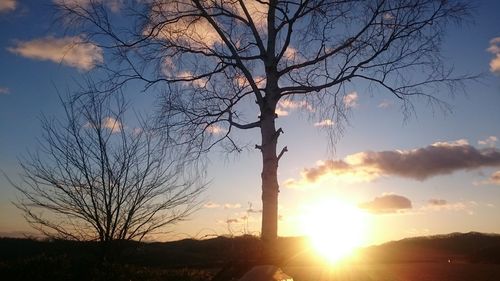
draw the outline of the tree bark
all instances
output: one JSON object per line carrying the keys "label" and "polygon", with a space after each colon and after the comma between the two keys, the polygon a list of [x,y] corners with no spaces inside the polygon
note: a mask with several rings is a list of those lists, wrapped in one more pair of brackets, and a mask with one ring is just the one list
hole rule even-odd
{"label": "tree bark", "polygon": [[262,217],[262,227],[261,238],[266,244],[271,243],[277,239],[278,223],[278,198],[279,188],[277,176],[278,163],[277,150],[277,142],[279,135],[275,126],[275,111],[276,103],[270,102],[272,105],[267,106],[262,110],[261,121],[261,130],[262,144],[261,148],[263,167],[261,175],[262,183],[262,202],[263,206]]}

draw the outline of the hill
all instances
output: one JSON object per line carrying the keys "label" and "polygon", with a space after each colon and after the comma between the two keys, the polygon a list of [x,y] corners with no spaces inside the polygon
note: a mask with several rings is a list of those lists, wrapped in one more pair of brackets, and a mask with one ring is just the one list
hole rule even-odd
{"label": "hill", "polygon": [[397,241],[390,242],[377,246],[369,247],[361,250],[362,255],[370,262],[462,262],[485,263],[500,263],[500,234],[487,234],[475,232],[467,233],[454,233],[443,235],[407,238]]}

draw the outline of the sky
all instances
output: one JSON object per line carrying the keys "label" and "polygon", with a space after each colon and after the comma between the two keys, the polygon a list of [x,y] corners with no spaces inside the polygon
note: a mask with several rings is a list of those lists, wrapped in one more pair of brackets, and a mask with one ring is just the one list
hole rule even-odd
{"label": "sky", "polygon": [[[415,113],[406,119],[397,100],[386,93],[374,93],[361,86],[349,93],[343,101],[350,110],[349,123],[332,150],[324,128],[332,125],[332,120],[310,117],[311,106],[305,102],[282,102],[278,109],[278,124],[285,131],[278,144],[289,149],[280,162],[279,236],[301,236],[306,232],[301,226],[301,217],[319,202],[341,202],[362,211],[366,215],[365,244],[373,244],[413,236],[474,231],[500,234],[500,141],[500,16],[500,1],[480,0],[473,12],[473,21],[447,28],[442,48],[447,65],[452,65],[456,73],[481,74],[480,81],[466,83],[465,91],[446,96],[450,111],[429,107],[427,103],[415,99]],[[67,45],[79,40],[78,36],[66,36],[55,19],[51,1],[0,0],[0,170],[15,182],[19,180],[18,159],[35,148],[41,133],[40,114],[60,116],[62,112],[57,93],[75,90],[82,77],[107,58],[98,47],[86,44],[68,50]],[[250,149],[237,154],[228,154],[217,148],[210,153],[207,174],[211,185],[202,196],[200,209],[186,220],[170,228],[166,239],[211,237],[217,235],[260,234],[260,179],[261,159],[258,151]],[[0,235],[17,235],[33,232],[13,204],[19,196],[5,177],[0,175]],[[154,97],[137,93],[130,89],[127,95],[135,106],[146,111],[154,104]],[[338,209],[334,208],[321,214],[320,221],[338,231],[347,231],[338,220]],[[258,143],[257,131],[244,133],[241,137]]]}

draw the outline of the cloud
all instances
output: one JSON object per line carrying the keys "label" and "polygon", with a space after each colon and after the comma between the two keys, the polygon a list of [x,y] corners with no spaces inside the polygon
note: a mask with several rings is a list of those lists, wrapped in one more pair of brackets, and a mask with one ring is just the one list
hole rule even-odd
{"label": "cloud", "polygon": [[495,147],[495,145],[498,140],[499,139],[495,136],[490,136],[484,140],[482,140],[478,141],[479,146],[480,145],[492,147]]}
{"label": "cloud", "polygon": [[[103,128],[111,130],[112,133],[116,133],[121,132],[122,128],[123,128],[123,124],[118,120],[113,117],[106,117],[102,119],[101,124],[101,128]],[[84,127],[89,128],[97,127],[96,124],[86,123],[84,126]]]}
{"label": "cloud", "polygon": [[500,185],[500,170],[497,171],[492,173],[489,178],[485,180],[478,183],[478,184],[487,185]]}
{"label": "cloud", "polygon": [[216,124],[210,124],[206,129],[207,132],[211,134],[216,135],[223,134],[227,132],[227,130]]}
{"label": "cloud", "polygon": [[369,212],[377,214],[396,213],[402,212],[409,209],[412,209],[412,202],[406,197],[394,194],[383,194],[383,195],[372,200],[358,205],[359,208],[364,209]]}
{"label": "cloud", "polygon": [[5,95],[10,94],[10,89],[6,87],[0,87],[0,95]]}
{"label": "cloud", "polygon": [[295,101],[288,99],[283,99],[278,102],[277,107],[275,112],[279,115],[277,116],[285,116],[289,115],[290,111],[301,109],[304,109],[313,113],[314,109],[311,104],[310,104],[306,101]]}
{"label": "cloud", "polygon": [[500,167],[500,150],[493,148],[478,149],[470,145],[464,139],[453,142],[438,142],[425,147],[409,150],[399,150],[375,152],[371,151],[361,152],[349,155],[343,159],[320,162],[314,167],[305,169],[301,172],[302,180],[289,179],[284,183],[291,187],[303,186],[320,180],[324,178],[330,178],[351,179],[355,181],[369,181],[386,176],[397,176],[421,181],[436,176],[450,174],[457,171],[478,169],[484,167]]}
{"label": "cloud", "polygon": [[288,116],[289,114],[289,112],[279,107],[277,107],[275,111],[276,114],[280,117],[284,116]]}
{"label": "cloud", "polygon": [[490,45],[487,51],[495,55],[495,56],[490,62],[490,71],[497,74],[500,74],[500,37],[497,37],[490,40]]}
{"label": "cloud", "polygon": [[[257,28],[262,30],[266,30],[267,26],[267,17],[269,5],[266,1],[259,1],[245,0],[243,1]],[[242,10],[240,5],[238,5],[238,10],[240,14],[240,16],[244,16],[243,10]]]}
{"label": "cloud", "polygon": [[452,203],[447,201],[448,200],[440,199],[432,199],[428,200],[427,204],[421,207],[419,211],[453,211],[457,212],[459,211],[463,211],[470,215],[473,215],[474,213],[473,209],[478,205],[477,202],[473,201],[465,202],[456,202]]}
{"label": "cloud", "polygon": [[47,37],[24,42],[18,42],[16,46],[7,49],[11,52],[21,56],[38,60],[48,60],[56,63],[60,63],[83,70],[87,71],[93,68],[98,64],[103,62],[103,52],[101,48],[91,43],[84,42],[83,38],[78,36],[73,37],[65,37],[61,38]]}
{"label": "cloud", "polygon": [[181,71],[180,73],[174,74],[173,79],[184,79],[188,81],[186,81],[181,82],[187,85],[193,85],[199,88],[203,88],[207,86],[208,81],[206,78],[202,78],[194,79],[196,78],[194,74],[192,72],[188,71]]}
{"label": "cloud", "polygon": [[304,108],[310,111],[313,111],[313,109],[311,105],[306,101],[295,101],[288,99],[284,99],[279,101],[278,106],[283,108],[286,109],[299,109]]}
{"label": "cloud", "polygon": [[224,209],[236,209],[241,208],[241,204],[235,203],[237,204],[233,204],[227,203],[225,204],[224,205]]}
{"label": "cloud", "polygon": [[[233,79],[234,81],[239,87],[244,88],[251,86],[247,79],[244,75],[238,74]],[[257,76],[253,78],[253,80],[258,88],[265,88],[266,84],[266,79],[265,77]]]}
{"label": "cloud", "polygon": [[0,0],[0,13],[7,12],[15,10],[17,5],[16,0]]}
{"label": "cloud", "polygon": [[294,61],[298,60],[300,55],[299,56],[298,50],[290,46],[285,50],[285,51],[283,55],[284,59],[288,60],[289,61]]}
{"label": "cloud", "polygon": [[111,130],[112,133],[116,133],[121,132],[122,128],[122,125],[120,121],[112,117],[105,117],[102,122],[102,127],[107,129]]}
{"label": "cloud", "polygon": [[357,92],[353,91],[355,92],[352,92],[343,97],[343,101],[344,105],[348,108],[353,108],[357,106],[358,96]]}
{"label": "cloud", "polygon": [[434,206],[443,206],[448,204],[448,202],[446,200],[442,199],[429,199],[428,202],[429,205]]}
{"label": "cloud", "polygon": [[323,120],[319,122],[314,123],[314,126],[317,127],[326,127],[333,126],[334,124],[334,122],[330,119],[326,119],[324,120]]}
{"label": "cloud", "polygon": [[391,107],[393,104],[393,102],[385,100],[383,101],[380,103],[379,103],[377,107],[379,108],[383,108],[383,109]]}
{"label": "cloud", "polygon": [[[201,50],[207,47],[213,47],[218,43],[222,42],[222,40],[216,31],[206,19],[198,16],[200,13],[187,1],[154,1],[150,6],[149,19],[149,23],[142,32],[146,35],[150,33],[152,28],[157,28],[160,26],[165,26],[154,35],[161,40],[172,41],[182,46],[188,46],[193,49]],[[164,24],[165,18],[178,17],[177,21],[172,22],[167,25]],[[182,17],[179,15],[187,15]]]}
{"label": "cloud", "polygon": [[229,203],[222,204],[210,201],[202,206],[205,208],[212,209],[224,208],[222,209],[237,209],[241,208],[241,204],[237,203],[233,204]]}
{"label": "cloud", "polygon": [[500,185],[500,171],[497,171],[493,173],[490,177],[490,182],[495,184]]}
{"label": "cloud", "polygon": [[213,202],[209,202],[205,204],[202,206],[205,208],[211,209],[218,208],[222,207],[220,206],[222,205]]}

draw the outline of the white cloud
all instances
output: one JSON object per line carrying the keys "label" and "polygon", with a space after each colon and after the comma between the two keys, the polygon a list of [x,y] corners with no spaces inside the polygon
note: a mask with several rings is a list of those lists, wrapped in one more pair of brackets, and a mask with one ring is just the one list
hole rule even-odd
{"label": "white cloud", "polygon": [[175,79],[181,79],[188,80],[183,82],[185,85],[189,85],[191,84],[199,88],[205,88],[208,81],[206,78],[203,78],[195,79],[195,75],[192,72],[188,71],[182,71],[173,75],[176,76],[172,78]]}
{"label": "white cloud", "polygon": [[234,79],[236,83],[238,86],[243,88],[248,86],[249,85],[248,81],[244,75],[236,75]]}
{"label": "white cloud", "polygon": [[314,123],[314,126],[317,127],[326,127],[333,126],[334,124],[334,122],[330,119],[326,119],[324,120],[323,120],[319,122]]}
{"label": "white cloud", "polygon": [[111,130],[112,133],[117,133],[121,131],[122,129],[122,125],[120,121],[112,117],[105,117],[102,122],[102,127],[107,129]]}
{"label": "white cloud", "polygon": [[[106,117],[102,119],[101,124],[101,128],[109,129],[112,133],[117,133],[122,131],[123,126],[120,121],[116,119],[113,117]],[[94,124],[88,123],[83,126],[87,128],[92,128],[97,127],[97,124]]]}
{"label": "white cloud", "polygon": [[241,204],[237,203],[225,203],[223,204],[210,201],[203,205],[204,208],[213,209],[217,209],[221,208],[226,209],[237,209],[241,208]]}
{"label": "white cloud", "polygon": [[490,45],[487,51],[495,55],[495,56],[490,62],[490,71],[497,74],[500,74],[500,37],[497,37],[490,40]]}
{"label": "white cloud", "polygon": [[[262,30],[266,30],[267,24],[267,20],[268,4],[264,1],[246,0],[242,0],[248,12],[251,16],[252,20],[256,26],[256,28]],[[232,8],[235,13],[244,18],[247,18],[239,2],[234,0]],[[233,1],[229,1],[225,4],[232,5],[228,4]]]}
{"label": "white cloud", "polygon": [[214,135],[222,134],[226,132],[227,132],[227,130],[218,125],[214,124],[210,124],[206,129],[207,132]]}
{"label": "white cloud", "polygon": [[[165,27],[156,33],[157,38],[166,40],[173,41],[180,45],[187,45],[191,48],[200,50],[208,47],[212,47],[216,44],[222,42],[221,38],[216,31],[207,20],[202,17],[196,16],[200,13],[187,1],[155,1],[150,5],[149,19],[149,23],[142,32],[149,35],[151,28],[161,26]],[[167,25],[159,25],[165,21],[165,18],[182,16],[186,14],[178,20]]]}
{"label": "white cloud", "polygon": [[298,52],[297,49],[294,48],[289,46],[285,51],[283,55],[283,57],[287,60],[291,61],[295,61],[298,56]]}
{"label": "white cloud", "polygon": [[344,105],[348,108],[353,108],[357,106],[358,96],[357,92],[353,91],[355,92],[352,92],[343,97],[343,99]]}
{"label": "white cloud", "polygon": [[288,116],[289,114],[289,112],[279,107],[277,107],[275,111],[276,114],[280,117],[284,116]]}
{"label": "white cloud", "polygon": [[[250,84],[245,76],[241,74],[237,74],[233,79],[238,86],[242,88],[248,87],[251,85]],[[257,76],[252,79],[258,88],[265,88],[266,84],[266,79],[265,77]]]}
{"label": "white cloud", "polygon": [[241,208],[241,204],[236,203],[236,204],[235,204],[228,203],[224,204],[224,209],[236,209]]}
{"label": "white cloud", "polygon": [[500,185],[500,170],[497,171],[492,173],[489,178],[476,184],[493,185]]}
{"label": "white cloud", "polygon": [[387,100],[383,100],[385,101],[380,102],[377,107],[380,108],[388,108],[392,106],[393,104],[393,102]]}
{"label": "white cloud", "polygon": [[212,209],[215,208],[220,208],[221,206],[222,205],[213,202],[209,202],[203,205],[204,208]]}
{"label": "white cloud", "polygon": [[17,5],[16,0],[0,0],[0,13],[5,12],[11,11],[15,10]]}
{"label": "white cloud", "polygon": [[490,47],[486,50],[489,51],[491,53],[497,54],[495,53],[500,53],[500,37],[497,37],[490,40]]}
{"label": "white cloud", "polygon": [[286,109],[296,109],[305,108],[311,111],[314,109],[312,107],[308,102],[304,101],[295,101],[287,99],[285,99],[279,101],[278,106],[279,106]]}
{"label": "white cloud", "polygon": [[495,58],[492,59],[490,63],[490,70],[491,72],[499,74],[500,72],[500,54],[496,54]]}
{"label": "white cloud", "polygon": [[492,183],[500,185],[500,171],[497,171],[492,174],[491,173],[490,180]]}
{"label": "white cloud", "polygon": [[289,115],[291,111],[299,109],[304,109],[313,113],[314,109],[311,104],[310,104],[306,101],[295,101],[288,99],[284,99],[279,101],[276,109],[275,112],[279,116],[285,116]]}
{"label": "white cloud", "polygon": [[5,95],[10,93],[10,89],[6,87],[0,87],[0,95]]}
{"label": "white cloud", "polygon": [[495,147],[496,143],[498,140],[499,139],[495,136],[490,136],[484,140],[482,140],[478,141],[478,144],[481,145],[491,147]]}
{"label": "white cloud", "polygon": [[15,47],[7,48],[10,52],[29,58],[40,60],[48,60],[56,63],[60,63],[83,70],[87,71],[93,68],[98,64],[103,62],[103,52],[101,48],[91,43],[84,42],[83,38],[78,36],[73,37],[65,37],[61,38],[47,37],[24,42],[18,42]]}

